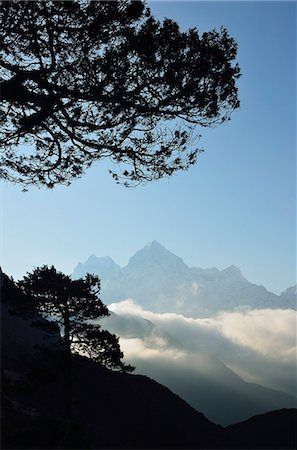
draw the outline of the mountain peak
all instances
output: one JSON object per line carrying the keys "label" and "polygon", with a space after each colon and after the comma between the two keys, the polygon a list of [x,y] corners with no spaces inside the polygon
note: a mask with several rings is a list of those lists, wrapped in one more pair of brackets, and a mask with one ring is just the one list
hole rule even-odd
{"label": "mountain peak", "polygon": [[224,270],[229,272],[232,273],[230,272],[234,273],[238,273],[242,274],[241,273],[240,269],[236,267],[236,266],[232,264],[232,265],[229,266],[225,269]]}
{"label": "mountain peak", "polygon": [[167,249],[161,244],[157,240],[153,240],[153,241],[146,244],[144,248],[138,251],[130,258],[128,266],[132,267],[139,266],[137,267],[158,266],[167,267],[167,269],[183,269],[187,267],[183,260]]}
{"label": "mountain peak", "polygon": [[109,263],[116,264],[112,258],[110,256],[98,257],[93,254],[85,261],[85,264],[92,264],[98,262],[104,262]]}
{"label": "mountain peak", "polygon": [[86,261],[85,263],[91,263],[96,261],[97,259],[97,255],[96,257],[93,253]]}
{"label": "mountain peak", "polygon": [[245,278],[239,268],[238,268],[233,264],[229,266],[221,271],[221,274],[228,277],[236,278],[245,279]]}
{"label": "mountain peak", "polygon": [[99,257],[92,255],[83,263],[79,263],[75,268],[72,275],[74,279],[82,277],[87,273],[95,274],[104,279],[109,277],[112,275],[116,275],[120,270],[120,266],[117,265],[112,258],[108,256],[103,257]]}
{"label": "mountain peak", "polygon": [[163,250],[168,251],[163,245],[156,240],[152,240],[154,241],[149,242],[145,245],[144,249],[157,250]]}

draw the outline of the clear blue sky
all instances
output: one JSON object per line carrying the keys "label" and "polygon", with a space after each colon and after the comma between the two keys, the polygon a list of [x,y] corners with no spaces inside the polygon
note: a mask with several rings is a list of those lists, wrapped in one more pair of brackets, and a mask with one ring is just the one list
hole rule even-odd
{"label": "clear blue sky", "polygon": [[7,274],[20,278],[29,270],[42,264],[52,264],[70,274],[75,265],[92,254],[99,256],[111,255],[120,265],[125,265],[132,254],[150,241],[156,239],[191,265],[201,267],[217,267],[221,269],[235,263],[248,279],[277,293],[295,283],[296,253],[296,155],[296,2],[150,2],[152,12],[161,18],[167,16],[177,20],[183,29],[194,26],[203,32],[224,25],[238,42],[238,59],[243,73],[239,83],[241,108],[233,114],[231,122],[215,129],[202,130],[201,146],[207,150],[200,157],[199,163],[188,172],[178,174],[171,179],[128,190],[115,184],[108,175],[105,165],[94,167],[80,180],[73,183],[71,187],[58,187],[52,191],[34,189],[22,194],[20,187],[7,184],[2,184],[2,241],[1,266]]}

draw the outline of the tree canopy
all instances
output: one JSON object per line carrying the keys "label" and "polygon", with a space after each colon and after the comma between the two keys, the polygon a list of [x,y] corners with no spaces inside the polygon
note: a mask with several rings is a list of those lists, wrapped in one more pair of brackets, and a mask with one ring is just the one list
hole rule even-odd
{"label": "tree canopy", "polygon": [[69,184],[95,162],[105,159],[111,159],[111,173],[115,180],[129,186],[171,175],[176,171],[189,168],[202,150],[198,148],[194,130],[197,125],[205,127],[218,125],[230,119],[231,112],[239,107],[238,92],[236,84],[240,71],[236,60],[237,44],[224,28],[200,34],[195,28],[183,32],[173,20],[165,19],[162,23],[154,17],[142,1],[24,1],[1,1],[2,44],[1,48],[2,110],[1,164],[0,175],[3,179],[20,183],[25,187],[31,185],[53,187],[58,183]]}
{"label": "tree canopy", "polygon": [[[122,362],[123,354],[120,349],[118,338],[106,330],[102,330],[100,325],[95,321],[102,317],[109,315],[108,309],[99,298],[100,282],[98,277],[88,274],[83,278],[74,281],[68,276],[58,271],[53,267],[44,266],[34,269],[33,273],[29,273],[18,284],[22,292],[26,295],[28,300],[19,307],[25,316],[37,310],[44,318],[48,318],[58,324],[61,329],[65,355],[69,356],[73,353],[79,353],[89,357],[93,360],[101,363],[108,368],[131,372],[134,368]],[[42,321],[41,326],[45,326]]]}

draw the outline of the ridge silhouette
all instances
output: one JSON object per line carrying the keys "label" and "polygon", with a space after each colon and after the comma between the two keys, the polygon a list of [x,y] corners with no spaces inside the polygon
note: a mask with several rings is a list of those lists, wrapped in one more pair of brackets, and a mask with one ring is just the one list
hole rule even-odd
{"label": "ridge silhouette", "polygon": [[[224,428],[213,423],[168,389],[147,377],[111,371],[100,364],[80,356],[73,356],[73,396],[74,414],[64,449],[129,448],[153,449],[204,448],[247,448],[247,444],[237,426]],[[1,359],[3,372],[1,393],[2,397],[2,448],[45,449],[59,448],[58,444],[65,425],[62,406],[63,396],[63,377],[61,373],[61,354],[37,350],[26,344],[33,337],[38,344],[41,337],[30,325],[30,321],[9,314],[7,309],[20,299],[21,294],[12,281],[5,275],[1,273],[1,313],[2,325],[1,329],[2,345]],[[291,448],[294,443],[292,434],[283,436],[280,429],[288,430],[297,410],[291,410],[287,413],[280,411],[264,417],[265,425],[257,425],[257,434],[254,441],[258,448],[268,448],[269,439],[265,430],[269,429],[270,416],[278,423],[276,448]],[[20,328],[20,321],[24,322]]]}

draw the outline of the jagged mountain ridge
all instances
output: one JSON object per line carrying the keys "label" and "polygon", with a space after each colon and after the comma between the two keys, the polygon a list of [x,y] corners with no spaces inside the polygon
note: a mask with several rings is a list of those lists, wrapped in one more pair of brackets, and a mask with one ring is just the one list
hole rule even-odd
{"label": "jagged mountain ridge", "polygon": [[78,278],[89,272],[99,275],[102,280],[102,299],[107,304],[120,301],[127,298],[132,298],[144,308],[157,312],[174,312],[193,317],[205,317],[221,311],[228,311],[240,308],[247,308],[256,309],[269,308],[296,309],[296,296],[293,292],[294,288],[290,288],[280,296],[268,291],[262,286],[255,285],[247,280],[236,266],[232,265],[224,270],[219,270],[215,268],[206,269],[190,267],[179,257],[175,255],[158,242],[153,241],[137,252],[131,257],[127,266],[121,268],[110,257],[98,258],[93,255],[84,263],[79,263],[74,270],[73,277]]}

